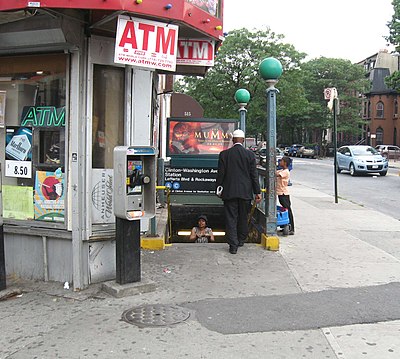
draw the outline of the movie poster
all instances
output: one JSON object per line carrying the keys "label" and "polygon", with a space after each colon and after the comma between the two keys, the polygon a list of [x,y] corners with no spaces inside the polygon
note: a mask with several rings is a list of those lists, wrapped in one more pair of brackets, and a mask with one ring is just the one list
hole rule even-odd
{"label": "movie poster", "polygon": [[64,197],[65,199],[64,192],[65,185],[64,180],[64,175],[61,171],[61,169],[57,169],[55,172],[41,171],[36,171],[34,201],[34,216],[35,220],[58,222],[63,222],[65,214]]}
{"label": "movie poster", "polygon": [[235,122],[212,122],[192,121],[170,120],[169,125],[168,154],[169,156],[178,155],[218,155],[221,151],[229,148],[232,144],[231,139],[231,135],[235,128]]}

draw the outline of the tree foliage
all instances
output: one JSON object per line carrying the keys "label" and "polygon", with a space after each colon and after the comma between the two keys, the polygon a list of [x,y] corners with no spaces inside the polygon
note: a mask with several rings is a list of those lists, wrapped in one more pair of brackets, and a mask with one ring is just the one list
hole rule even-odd
{"label": "tree foliage", "polygon": [[[389,43],[393,45],[398,53],[400,52],[400,0],[393,0],[392,3],[394,11],[391,21],[388,22],[387,25],[389,29],[389,35],[386,39]],[[400,72],[396,70],[393,74],[385,79],[385,82],[388,87],[397,91],[400,92]]]}
{"label": "tree foliage", "polygon": [[305,63],[302,67],[304,74],[304,85],[307,99],[310,105],[310,110],[307,114],[308,119],[303,122],[308,129],[317,129],[320,133],[325,129],[332,127],[332,115],[327,110],[326,102],[323,93],[325,88],[330,88],[335,87],[338,91],[340,102],[340,116],[338,116],[337,131],[349,134],[359,134],[362,122],[359,112],[361,106],[358,95],[366,91],[370,82],[365,78],[365,73],[363,67],[352,63],[348,60],[327,58],[322,57]]}
{"label": "tree foliage", "polygon": [[214,66],[207,73],[204,78],[194,77],[186,77],[177,85],[175,90],[184,92],[193,97],[203,106],[206,117],[239,119],[238,106],[235,102],[234,95],[239,88],[246,88],[252,96],[247,108],[246,135],[264,134],[266,129],[266,84],[259,74],[259,64],[266,57],[275,57],[282,63],[283,73],[276,86],[279,91],[277,98],[277,131],[278,143],[311,142],[311,134],[317,133],[321,139],[323,131],[332,126],[332,120],[323,97],[323,89],[329,87],[336,87],[340,95],[341,103],[347,105],[342,107],[338,129],[353,133],[359,129],[359,113],[358,94],[364,91],[367,83],[363,68],[346,60],[322,58],[312,60],[304,63],[305,54],[297,51],[294,46],[283,42],[283,35],[277,35],[268,28],[252,31],[245,29],[234,30],[227,35],[217,55]]}
{"label": "tree foliage", "polygon": [[[254,135],[265,132],[266,119],[266,85],[259,75],[259,64],[264,58],[272,56],[280,60],[284,70],[283,75],[279,82],[279,89],[286,94],[278,99],[277,110],[278,115],[289,117],[303,111],[306,104],[301,84],[300,63],[304,58],[306,54],[298,52],[292,45],[281,42],[284,36],[276,34],[268,28],[252,31],[245,29],[234,30],[228,34],[218,52],[214,66],[207,73],[204,78],[193,77],[184,79],[183,83],[177,86],[176,90],[183,91],[197,100],[204,108],[206,117],[227,118],[239,118],[237,105],[234,98],[236,90],[243,88],[247,89],[252,96],[247,108],[246,133]],[[290,87],[291,91],[287,91]]]}

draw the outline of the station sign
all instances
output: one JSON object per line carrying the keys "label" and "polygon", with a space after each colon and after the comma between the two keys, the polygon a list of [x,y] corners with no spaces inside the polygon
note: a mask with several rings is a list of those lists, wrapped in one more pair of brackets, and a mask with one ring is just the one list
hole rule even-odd
{"label": "station sign", "polygon": [[217,173],[218,172],[216,168],[202,168],[182,167],[184,168],[165,167],[165,175],[164,180],[165,186],[169,188],[173,194],[215,194]]}

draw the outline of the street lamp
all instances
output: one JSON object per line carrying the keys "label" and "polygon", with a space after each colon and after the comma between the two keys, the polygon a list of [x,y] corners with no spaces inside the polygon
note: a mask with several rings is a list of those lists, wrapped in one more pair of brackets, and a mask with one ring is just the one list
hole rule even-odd
{"label": "street lamp", "polygon": [[247,110],[246,107],[248,103],[250,100],[250,92],[245,89],[238,89],[236,92],[234,97],[236,102],[237,102],[240,107],[239,109],[240,119],[240,128],[245,134],[246,132],[246,114]]}
{"label": "street lamp", "polygon": [[269,57],[261,61],[259,68],[260,75],[266,82],[268,87],[266,91],[267,103],[267,127],[266,132],[267,154],[266,168],[268,179],[266,198],[266,230],[267,242],[269,237],[275,237],[277,241],[277,220],[276,197],[276,115],[276,94],[280,92],[274,87],[283,71],[281,63],[276,59],[272,57]]}

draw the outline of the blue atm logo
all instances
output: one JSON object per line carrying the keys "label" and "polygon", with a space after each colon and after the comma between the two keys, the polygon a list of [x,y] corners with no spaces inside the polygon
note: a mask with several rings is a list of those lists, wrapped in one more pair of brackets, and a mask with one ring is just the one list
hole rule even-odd
{"label": "blue atm logo", "polygon": [[30,107],[24,107],[22,117],[21,126],[36,127],[65,127],[65,107],[57,108],[53,106],[32,106]]}

